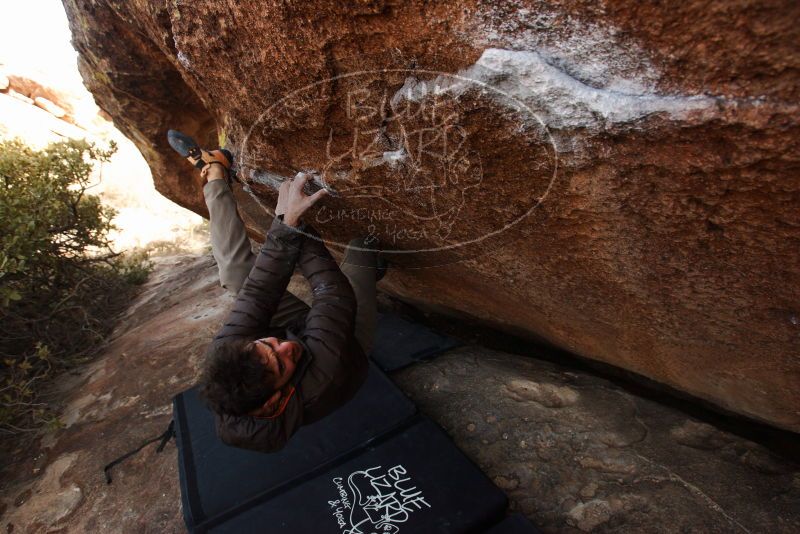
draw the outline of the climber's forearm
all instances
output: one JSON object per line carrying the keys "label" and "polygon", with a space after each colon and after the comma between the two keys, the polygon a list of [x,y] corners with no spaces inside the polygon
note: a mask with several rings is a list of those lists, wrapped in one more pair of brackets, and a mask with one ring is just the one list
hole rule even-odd
{"label": "climber's forearm", "polygon": [[277,216],[271,226],[264,244],[242,286],[227,318],[216,338],[235,336],[240,337],[250,337],[259,336],[267,332],[294,270],[305,236],[296,229],[284,224]]}

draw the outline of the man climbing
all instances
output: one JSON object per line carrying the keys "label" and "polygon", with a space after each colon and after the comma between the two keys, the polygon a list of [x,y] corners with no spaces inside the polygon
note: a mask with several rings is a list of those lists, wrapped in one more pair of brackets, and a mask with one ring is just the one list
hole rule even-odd
{"label": "man climbing", "polygon": [[[238,296],[224,324],[209,346],[202,379],[202,394],[216,415],[217,434],[226,444],[266,452],[280,450],[300,426],[321,419],[351,399],[366,378],[368,363],[365,354],[371,349],[376,321],[376,290],[377,256],[360,238],[349,243],[340,269],[314,229],[301,220],[306,211],[327,194],[324,188],[309,196],[302,191],[309,176],[301,173],[281,185],[274,219],[258,256],[253,255],[229,185],[232,157],[227,150],[205,151],[186,135],[170,130],[168,137],[171,146],[200,170],[205,182],[203,190],[210,217],[212,252],[217,262],[221,285]],[[311,308],[286,290],[296,265],[311,285],[313,300]]]}

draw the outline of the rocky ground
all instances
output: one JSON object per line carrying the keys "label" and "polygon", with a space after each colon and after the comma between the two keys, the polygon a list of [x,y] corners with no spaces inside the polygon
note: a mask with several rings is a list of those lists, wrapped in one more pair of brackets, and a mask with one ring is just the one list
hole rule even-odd
{"label": "rocky ground", "polygon": [[488,350],[478,346],[467,346],[423,365],[406,370],[395,377],[400,385],[418,404],[421,410],[443,425],[458,444],[510,497],[512,509],[519,510],[549,532],[599,531],[604,532],[797,532],[800,527],[800,472],[796,466],[773,455],[764,448],[663,405],[632,395],[611,382],[532,358]]}
{"label": "rocky ground", "polygon": [[[699,416],[631,392],[629,388],[581,369],[539,359],[539,350],[528,346],[512,354],[470,343],[432,361],[401,371],[393,377],[427,415],[442,424],[455,441],[509,496],[512,508],[523,512],[546,532],[800,532],[800,467],[790,457],[726,429],[749,429],[746,424],[720,418]],[[102,465],[165,429],[171,417],[170,397],[193,384],[206,342],[220,322],[231,300],[218,286],[215,267],[210,257],[181,256],[163,259],[98,360],[57,381],[53,394],[61,400],[60,418],[64,427],[27,440],[3,458],[0,494],[0,523],[7,533],[72,532],[183,532],[175,445],[170,443],[162,454],[155,454],[153,446],[115,469],[113,485],[104,483]],[[780,440],[791,447],[800,443],[797,438],[783,433]],[[302,294],[302,283],[292,284]]]}

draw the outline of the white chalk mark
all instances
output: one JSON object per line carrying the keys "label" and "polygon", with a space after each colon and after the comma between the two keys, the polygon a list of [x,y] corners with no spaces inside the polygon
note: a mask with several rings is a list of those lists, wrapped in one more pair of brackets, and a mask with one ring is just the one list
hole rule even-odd
{"label": "white chalk mark", "polygon": [[[461,71],[455,76],[441,75],[426,81],[409,78],[401,89],[392,98],[393,105],[405,99],[419,101],[431,94],[446,92],[458,97],[479,87],[468,80],[485,84],[524,103],[537,112],[548,127],[557,129],[583,127],[600,129],[614,124],[629,123],[656,113],[664,113],[674,120],[684,119],[691,113],[715,114],[719,99],[703,95],[689,96],[665,96],[650,92],[632,93],[587,85],[546,62],[537,52],[487,49],[476,64]],[[484,91],[481,96],[504,106],[514,103],[510,98],[498,98],[496,92]]]}

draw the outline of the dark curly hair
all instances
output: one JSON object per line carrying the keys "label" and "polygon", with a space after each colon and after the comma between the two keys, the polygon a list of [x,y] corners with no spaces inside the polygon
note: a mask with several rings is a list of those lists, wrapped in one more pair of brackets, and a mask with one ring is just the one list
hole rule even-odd
{"label": "dark curly hair", "polygon": [[244,415],[262,406],[274,392],[274,388],[270,387],[271,379],[277,378],[260,360],[253,347],[253,340],[244,338],[221,338],[213,341],[208,348],[201,381],[201,396],[212,410],[218,413],[239,416]]}

